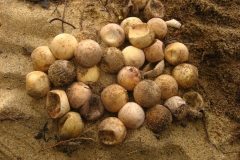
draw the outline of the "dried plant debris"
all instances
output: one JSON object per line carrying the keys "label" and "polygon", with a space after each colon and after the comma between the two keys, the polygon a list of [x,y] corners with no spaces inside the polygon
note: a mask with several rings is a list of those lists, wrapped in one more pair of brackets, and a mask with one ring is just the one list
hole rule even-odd
{"label": "dried plant debris", "polygon": [[48,9],[50,6],[50,1],[48,0],[26,0],[28,1],[36,3],[39,3],[43,8]]}

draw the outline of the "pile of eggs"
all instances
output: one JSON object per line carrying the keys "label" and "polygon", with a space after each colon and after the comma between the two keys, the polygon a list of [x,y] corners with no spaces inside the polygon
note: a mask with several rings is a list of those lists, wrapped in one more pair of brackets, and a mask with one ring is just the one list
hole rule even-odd
{"label": "pile of eggs", "polygon": [[[82,118],[88,121],[93,121],[98,119],[104,114],[104,110],[114,113],[118,113],[116,117],[108,117],[101,122],[98,127],[98,133],[99,141],[108,145],[113,145],[121,143],[124,139],[127,133],[127,129],[137,129],[143,124],[145,120],[149,128],[155,132],[159,132],[169,127],[173,119],[182,120],[187,116],[200,117],[200,112],[195,108],[190,109],[186,102],[194,97],[199,102],[198,109],[202,106],[202,98],[197,92],[193,92],[182,97],[178,96],[178,87],[185,89],[193,86],[198,78],[198,69],[193,65],[187,63],[189,55],[188,49],[183,43],[177,42],[167,45],[165,49],[162,40],[167,35],[167,25],[165,21],[160,18],[152,18],[146,23],[142,22],[138,17],[128,17],[122,21],[120,25],[114,23],[110,23],[102,27],[100,34],[102,42],[107,46],[103,49],[98,43],[90,39],[83,40],[78,43],[75,37],[67,33],[60,34],[53,38],[49,46],[41,46],[36,48],[31,55],[34,71],[27,74],[26,79],[26,90],[28,95],[34,98],[41,98],[46,97],[46,109],[49,115],[54,119],[58,119],[59,135],[61,139],[68,139],[80,136],[84,128],[84,122]],[[94,93],[88,85],[89,82],[96,83],[99,79],[101,70],[109,74],[117,74],[117,82],[106,87],[99,93]],[[164,73],[165,67],[165,62],[174,67],[170,74]],[[127,41],[131,43],[122,50],[118,49]],[[76,64],[86,68],[84,71],[77,69]],[[129,102],[130,93],[134,100]],[[67,89],[60,89],[65,86]],[[52,87],[57,88],[51,90]]]}

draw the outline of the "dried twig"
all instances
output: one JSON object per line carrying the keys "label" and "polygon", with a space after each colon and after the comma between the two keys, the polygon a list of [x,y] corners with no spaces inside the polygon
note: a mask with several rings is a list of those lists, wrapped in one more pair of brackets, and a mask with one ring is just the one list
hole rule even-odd
{"label": "dried twig", "polygon": [[75,142],[79,140],[90,140],[94,142],[98,143],[98,141],[92,138],[89,138],[80,137],[76,138],[73,138],[68,140],[60,141],[59,142],[55,144],[41,149],[39,152],[42,151],[44,151],[52,148],[57,146],[64,145],[68,145],[68,143],[73,142]]}
{"label": "dried twig", "polygon": [[73,25],[59,18],[52,18],[54,19],[50,20],[50,23],[56,20],[62,21],[61,22],[69,25],[75,29],[77,28]]}
{"label": "dried twig", "polygon": [[22,119],[26,119],[23,117],[10,117],[1,113],[0,114],[1,115],[5,117],[6,118],[0,118],[0,121],[7,121],[5,120],[16,121]]}
{"label": "dried twig", "polygon": [[65,0],[63,13],[62,18],[62,33],[64,33],[64,21],[63,23],[64,20],[66,7],[67,0]]}

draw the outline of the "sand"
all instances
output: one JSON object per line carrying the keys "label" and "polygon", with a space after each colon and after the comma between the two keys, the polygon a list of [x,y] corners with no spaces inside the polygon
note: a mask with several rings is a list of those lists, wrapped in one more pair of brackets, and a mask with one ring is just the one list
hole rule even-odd
{"label": "sand", "polygon": [[[134,130],[129,130],[126,138],[121,144],[114,146],[108,146],[88,140],[82,141],[71,145],[54,147],[40,151],[42,149],[57,143],[57,120],[52,120],[46,112],[45,107],[45,98],[39,99],[32,98],[26,94],[25,85],[25,76],[33,70],[30,56],[30,52],[40,45],[48,45],[53,37],[62,32],[62,25],[60,21],[48,22],[54,18],[61,18],[63,11],[64,3],[60,4],[55,12],[56,3],[51,2],[49,9],[43,9],[41,5],[22,0],[1,0],[0,5],[0,130],[0,159],[109,159],[205,159],[234,159],[239,159],[240,141],[240,62],[240,31],[239,26],[240,22],[239,5],[239,0],[227,1],[185,0],[180,2],[163,0],[166,11],[164,20],[177,19],[184,25],[180,30],[170,28],[167,36],[164,40],[165,44],[175,41],[183,42],[189,48],[190,54],[189,63],[193,64],[199,68],[199,79],[196,85],[188,90],[181,90],[181,93],[189,91],[196,91],[204,97],[204,118],[191,121],[173,122],[171,127],[157,134],[152,132],[145,123],[141,128]],[[100,40],[98,32],[101,27],[109,21],[117,22],[117,16],[110,10],[112,17],[108,17],[108,13],[99,1],[81,1],[73,0],[67,2],[64,19],[76,27],[75,29],[68,25],[64,25],[64,32],[72,34],[77,37],[78,41],[88,38],[94,39],[104,47]],[[85,127],[82,137],[97,139],[97,125],[105,118],[109,116],[116,116],[116,114],[107,113],[95,122],[85,122]],[[114,75],[102,75],[100,83],[103,88],[114,81]],[[46,141],[42,138],[36,136],[43,128],[47,121]],[[120,3],[114,0],[116,12]],[[96,92],[102,89],[96,88]]]}

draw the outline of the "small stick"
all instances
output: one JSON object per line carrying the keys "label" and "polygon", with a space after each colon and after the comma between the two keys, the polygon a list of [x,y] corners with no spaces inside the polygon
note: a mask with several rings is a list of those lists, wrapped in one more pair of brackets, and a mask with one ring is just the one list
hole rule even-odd
{"label": "small stick", "polygon": [[103,0],[99,0],[100,2],[104,7],[110,16],[112,17],[107,6],[106,6],[108,2],[108,0],[107,0],[105,6],[102,1]]}
{"label": "small stick", "polygon": [[56,20],[59,20],[64,23],[69,25],[75,29],[77,28],[73,25],[59,18],[52,18],[54,19],[50,20],[50,23]]}
{"label": "small stick", "polygon": [[63,23],[64,20],[66,7],[66,1],[68,0],[65,0],[63,13],[62,18],[62,31],[64,34],[64,21]]}
{"label": "small stick", "polygon": [[1,118],[0,121],[10,120],[11,121],[15,121],[21,119],[23,119],[23,117],[9,117],[1,113],[0,112],[1,115],[5,117],[6,118]]}
{"label": "small stick", "polygon": [[50,149],[57,146],[67,144],[69,142],[73,142],[79,140],[92,140],[90,141],[98,142],[98,141],[92,138],[88,138],[80,137],[78,138],[73,138],[68,140],[60,141],[59,142],[55,144],[41,149],[39,152],[42,151],[46,151],[44,150]]}

